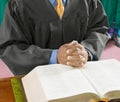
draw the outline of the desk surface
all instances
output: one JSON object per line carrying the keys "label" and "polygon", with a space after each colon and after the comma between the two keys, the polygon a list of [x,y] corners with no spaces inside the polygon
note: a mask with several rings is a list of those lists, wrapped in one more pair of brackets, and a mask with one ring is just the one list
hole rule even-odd
{"label": "desk surface", "polygon": [[14,96],[11,84],[11,78],[3,78],[5,79],[0,79],[0,102],[15,102]]}
{"label": "desk surface", "polygon": [[26,102],[26,99],[23,87],[22,86],[21,81],[20,81],[23,76],[16,76],[16,77],[2,78],[0,78],[0,102]]}

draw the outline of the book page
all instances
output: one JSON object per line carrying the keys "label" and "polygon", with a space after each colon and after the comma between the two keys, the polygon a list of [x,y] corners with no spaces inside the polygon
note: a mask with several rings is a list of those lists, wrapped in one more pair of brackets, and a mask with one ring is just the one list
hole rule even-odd
{"label": "book page", "polygon": [[[37,67],[30,73],[23,78],[22,77],[23,85],[27,94],[27,98],[29,98],[30,102],[35,102],[33,98],[32,98],[35,93],[37,96],[37,100],[41,100],[38,98],[40,97],[39,94],[41,94],[40,92],[42,92],[42,94],[44,97],[45,98],[48,100],[54,100],[62,98],[64,98],[72,96],[86,93],[90,93],[97,94],[95,90],[93,88],[89,83],[88,81],[83,75],[79,69],[74,69],[71,67],[63,65],[58,64],[54,65],[42,66]],[[34,83],[33,85],[29,85],[30,83],[28,84],[29,80],[31,82],[32,79]],[[38,102],[43,102],[41,101],[40,101]],[[31,89],[32,87],[32,91]],[[35,95],[34,97],[36,97]],[[41,90],[42,88],[42,91]],[[33,95],[30,95],[31,94]]]}
{"label": "book page", "polygon": [[116,61],[118,60],[111,59],[109,60],[104,60],[98,61],[95,63],[96,62],[91,62],[87,63],[87,66],[86,64],[85,69],[82,69],[83,74],[85,75],[88,80],[90,80],[91,85],[92,85],[102,98],[107,92],[112,91],[116,91],[116,90],[120,91],[120,62]]}
{"label": "book page", "polygon": [[48,99],[51,100],[62,98],[68,97],[80,94],[87,93],[93,93],[98,94],[95,91],[84,77],[81,73],[80,70],[74,70],[70,71],[63,73],[57,75],[57,74],[52,76],[46,77],[41,77],[40,80],[44,91]]}
{"label": "book page", "polygon": [[33,71],[29,73],[22,78],[22,82],[26,97],[27,101],[28,102],[48,102],[43,90],[40,82],[39,81],[38,77],[35,72],[35,70],[33,70]]}

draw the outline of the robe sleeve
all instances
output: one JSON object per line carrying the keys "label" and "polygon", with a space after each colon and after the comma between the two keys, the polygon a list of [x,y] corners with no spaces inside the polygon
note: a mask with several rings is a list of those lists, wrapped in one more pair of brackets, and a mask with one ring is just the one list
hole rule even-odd
{"label": "robe sleeve", "polygon": [[89,6],[89,19],[87,28],[86,33],[84,37],[84,40],[80,43],[89,51],[90,51],[93,56],[93,60],[99,60],[102,52],[104,49],[107,42],[109,38],[107,31],[108,29],[108,22],[106,14],[102,6],[100,1],[98,0],[90,0],[91,2],[90,1],[88,8]]}
{"label": "robe sleeve", "polygon": [[10,69],[15,75],[19,75],[26,74],[34,68],[35,66],[40,65],[48,64],[49,62],[50,57],[52,50],[50,49],[43,49],[37,46],[32,43],[32,38],[30,32],[31,31],[29,25],[29,24],[25,18],[25,15],[21,15],[23,14],[21,13],[23,8],[22,5],[18,5],[14,0],[10,0],[12,1],[9,1],[7,6],[6,9],[5,17],[2,25],[0,29],[0,56],[3,61],[7,64]]}

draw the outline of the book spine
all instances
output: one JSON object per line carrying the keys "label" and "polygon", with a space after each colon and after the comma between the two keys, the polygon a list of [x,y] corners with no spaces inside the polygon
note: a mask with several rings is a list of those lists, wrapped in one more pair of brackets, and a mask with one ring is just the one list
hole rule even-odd
{"label": "book spine", "polygon": [[91,99],[87,102],[109,102],[108,98],[101,98],[100,100]]}

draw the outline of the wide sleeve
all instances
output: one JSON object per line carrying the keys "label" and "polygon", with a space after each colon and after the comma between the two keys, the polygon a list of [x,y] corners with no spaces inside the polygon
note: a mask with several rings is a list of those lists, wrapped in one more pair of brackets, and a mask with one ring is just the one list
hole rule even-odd
{"label": "wide sleeve", "polygon": [[[50,49],[43,49],[33,44],[32,41],[31,31],[29,25],[26,18],[24,14],[22,14],[23,6],[21,3],[16,3],[16,1],[12,0],[10,0],[6,8],[6,11],[4,20],[1,28],[0,29],[0,56],[2,60],[6,63],[12,72],[16,75],[26,74],[27,73],[32,70],[35,66],[40,65],[48,64],[49,62],[50,57],[52,50]],[[19,1],[21,0],[17,0]]]}
{"label": "wide sleeve", "polygon": [[81,42],[82,46],[83,44],[85,48],[91,52],[93,56],[93,60],[97,60],[100,59],[101,54],[109,38],[107,31],[108,29],[108,22],[107,17],[103,8],[100,1],[98,0],[88,0],[92,2],[90,2],[88,8],[89,6],[89,18],[88,22],[87,31],[84,37],[84,40]]}

